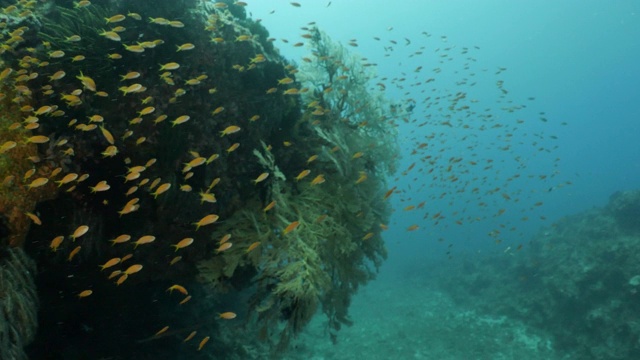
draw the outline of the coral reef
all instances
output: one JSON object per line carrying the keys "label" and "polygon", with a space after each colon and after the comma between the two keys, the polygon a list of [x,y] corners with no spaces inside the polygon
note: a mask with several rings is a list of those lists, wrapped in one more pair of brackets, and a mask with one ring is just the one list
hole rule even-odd
{"label": "coral reef", "polygon": [[634,254],[640,253],[640,233],[630,220],[640,206],[640,191],[627,191],[614,194],[607,206],[564,218],[532,239],[528,247],[512,255],[492,256],[483,261],[471,260],[462,267],[457,275],[445,276],[449,283],[441,285],[462,302],[469,302],[489,313],[504,315],[521,320],[552,335],[556,349],[579,359],[632,359],[640,356],[637,340],[640,336],[640,327],[634,319],[640,310],[638,298],[640,294],[639,283],[640,268]]}
{"label": "coral reef", "polygon": [[[182,342],[158,341],[198,333],[199,342],[212,338],[218,350],[231,351],[240,340],[229,337],[219,322],[244,320],[252,325],[275,351],[281,351],[320,309],[327,316],[332,339],[343,324],[350,324],[348,309],[352,295],[373,276],[386,255],[381,235],[391,211],[383,196],[398,153],[392,121],[394,108],[369,87],[369,66],[313,28],[308,32],[314,58],[304,58],[305,66],[295,67],[280,56],[262,25],[248,18],[241,3],[181,1],[73,3],[62,1],[20,3],[4,12],[19,19],[4,21],[2,142],[14,141],[0,157],[0,173],[5,179],[0,195],[0,211],[11,228],[13,246],[21,245],[38,264],[37,283],[41,301],[40,329],[28,353],[34,358],[52,354],[69,358],[86,351],[96,358],[150,356],[180,351]],[[43,225],[27,227],[28,213]],[[205,358],[205,350],[189,358]],[[172,329],[156,335],[165,324]]]}

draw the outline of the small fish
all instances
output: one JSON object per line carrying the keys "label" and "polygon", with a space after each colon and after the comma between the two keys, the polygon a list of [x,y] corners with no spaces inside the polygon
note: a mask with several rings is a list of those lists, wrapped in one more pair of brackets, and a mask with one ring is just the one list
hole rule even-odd
{"label": "small fish", "polygon": [[133,244],[135,245],[134,249],[138,247],[140,245],[148,244],[154,242],[156,238],[155,236],[150,235],[146,235],[141,237]]}
{"label": "small fish", "polygon": [[219,218],[219,216],[215,214],[211,214],[204,216],[202,219],[195,223],[192,224],[196,226],[196,231],[202,226],[204,226],[212,224],[216,222]]}
{"label": "small fish", "polygon": [[95,81],[91,78],[87,76],[84,75],[81,70],[80,75],[76,76],[76,78],[80,80],[84,88],[91,91],[95,92],[96,90],[96,86]]}
{"label": "small fish", "polygon": [[68,257],[68,261],[72,261],[73,258],[78,254],[81,249],[81,246],[77,246],[77,247],[73,249],[70,253]]}
{"label": "small fish", "polygon": [[124,234],[119,236],[114,239],[110,240],[110,241],[112,244],[113,245],[128,242],[131,238],[131,236],[127,234]]}
{"label": "small fish", "polygon": [[126,19],[126,17],[125,16],[121,14],[118,14],[105,19],[107,24],[111,23],[115,23],[120,22]]}
{"label": "small fish", "polygon": [[194,242],[194,239],[192,238],[184,238],[176,244],[171,245],[171,246],[176,248],[175,249],[176,252],[180,249],[184,248],[190,245]]}
{"label": "small fish", "polygon": [[177,125],[182,124],[190,120],[190,116],[188,115],[184,115],[180,116],[171,122],[172,126],[176,126]]}
{"label": "small fish", "polygon": [[265,180],[269,177],[270,174],[267,172],[263,172],[265,173],[260,174],[257,178],[253,180],[254,182],[254,184],[256,184]]}
{"label": "small fish", "polygon": [[81,292],[78,295],[79,298],[83,298],[92,295],[93,291],[91,290],[85,290]]}
{"label": "small fish", "polygon": [[116,285],[120,285],[126,281],[128,277],[128,274],[125,273],[121,275],[116,282]]}
{"label": "small fish", "polygon": [[85,225],[81,225],[75,230],[71,236],[72,240],[74,241],[78,238],[84,235],[88,232],[89,228],[89,226]]}
{"label": "small fish", "polygon": [[219,314],[219,317],[223,319],[229,320],[233,319],[237,317],[237,314],[233,312],[224,312]]}
{"label": "small fish", "polygon": [[59,247],[62,243],[64,239],[64,236],[57,236],[51,241],[50,246],[49,246],[52,251],[55,252],[57,251]]}
{"label": "small fish", "polygon": [[246,250],[246,253],[248,253],[250,252],[259,246],[261,243],[260,241],[256,241],[250,245],[249,246]]}
{"label": "small fish", "polygon": [[226,242],[222,244],[216,249],[217,254],[218,253],[219,253],[227,250],[232,247],[233,244],[230,242]]}
{"label": "small fish", "polygon": [[169,328],[169,326],[166,326],[164,327],[154,334],[154,336],[158,336],[166,332]]}
{"label": "small fish", "polygon": [[140,264],[136,264],[128,267],[124,272],[125,275],[130,275],[138,272],[143,269],[143,265]]}
{"label": "small fish", "polygon": [[110,189],[110,185],[108,184],[106,180],[105,180],[98,182],[95,186],[91,187],[90,188],[92,193],[106,191]]}
{"label": "small fish", "polygon": [[274,200],[270,202],[263,210],[264,213],[265,211],[265,213],[270,210],[274,208],[276,204],[276,201]]}
{"label": "small fish", "polygon": [[326,181],[323,174],[321,174],[317,176],[311,181],[311,184],[312,186],[324,183]]}
{"label": "small fish", "polygon": [[177,46],[177,52],[181,51],[185,51],[194,49],[195,47],[195,45],[191,43],[184,43],[186,44],[178,45]]}
{"label": "small fish", "polygon": [[101,271],[105,269],[116,265],[120,263],[121,262],[121,258],[117,257],[111,259],[104,264],[100,265]]}
{"label": "small fish", "polygon": [[30,218],[33,223],[37,225],[42,225],[42,223],[38,216],[30,212],[25,212],[25,215]]}
{"label": "small fish", "polygon": [[27,143],[42,144],[46,143],[50,140],[49,137],[42,135],[37,135],[29,137],[26,141]]}
{"label": "small fish", "polygon": [[171,293],[175,290],[176,290],[185,295],[188,295],[188,291],[183,286],[176,284],[175,284],[171,286],[165,291],[167,291],[170,293]]}
{"label": "small fish", "polygon": [[295,221],[291,223],[283,230],[283,235],[285,235],[296,229],[299,225],[299,221]]}
{"label": "small fish", "polygon": [[60,180],[55,182],[58,184],[58,187],[73,181],[77,179],[78,178],[78,174],[74,173],[70,173],[66,175]]}
{"label": "small fish", "polygon": [[34,180],[29,184],[26,187],[29,189],[35,188],[43,186],[47,184],[49,180],[48,178],[41,177]]}
{"label": "small fish", "polygon": [[300,172],[295,178],[296,181],[298,181],[309,175],[311,171],[307,169]]}
{"label": "small fish", "polygon": [[150,195],[153,195],[155,199],[157,196],[167,191],[171,187],[171,183],[164,183],[157,188],[155,192]]}
{"label": "small fish", "polygon": [[199,352],[209,340],[210,338],[210,336],[205,336],[207,337],[203,338],[199,344],[198,349]]}
{"label": "small fish", "polygon": [[159,71],[170,70],[175,70],[179,68],[180,66],[178,63],[174,62],[168,62],[170,63],[162,64],[161,63],[160,67]]}
{"label": "small fish", "polygon": [[192,331],[183,341],[183,343],[185,343],[192,339],[197,333],[197,331]]}

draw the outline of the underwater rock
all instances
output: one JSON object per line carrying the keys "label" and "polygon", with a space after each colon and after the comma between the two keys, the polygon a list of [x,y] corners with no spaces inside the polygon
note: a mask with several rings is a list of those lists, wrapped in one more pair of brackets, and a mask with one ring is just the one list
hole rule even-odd
{"label": "underwater rock", "polygon": [[606,206],[607,211],[611,212],[622,230],[626,232],[635,233],[640,232],[640,190],[633,190],[631,191],[622,191],[614,193],[610,198],[607,207]]}
{"label": "underwater rock", "polygon": [[639,191],[615,193],[605,207],[562,218],[550,227],[543,229],[521,251],[470,259],[475,263],[475,267],[461,266],[458,273],[442,275],[446,282],[441,284],[456,300],[487,312],[516,318],[553,336],[555,350],[572,358],[589,359],[631,359],[640,357],[640,350],[635,339],[640,338],[640,329],[634,320],[640,309],[640,278],[636,253],[640,253],[640,230],[637,212],[640,198]]}

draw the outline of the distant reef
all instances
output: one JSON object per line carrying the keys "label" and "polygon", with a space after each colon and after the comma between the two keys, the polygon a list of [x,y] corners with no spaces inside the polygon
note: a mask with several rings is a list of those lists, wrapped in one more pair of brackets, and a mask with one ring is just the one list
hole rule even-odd
{"label": "distant reef", "polygon": [[637,258],[640,253],[640,190],[614,193],[606,206],[563,218],[548,228],[542,230],[520,252],[508,252],[490,256],[484,259],[470,258],[459,265],[459,271],[442,278],[442,286],[458,301],[483,311],[523,321],[532,327],[552,335],[556,351],[577,359],[640,359],[640,323],[637,316],[640,312],[640,263]]}

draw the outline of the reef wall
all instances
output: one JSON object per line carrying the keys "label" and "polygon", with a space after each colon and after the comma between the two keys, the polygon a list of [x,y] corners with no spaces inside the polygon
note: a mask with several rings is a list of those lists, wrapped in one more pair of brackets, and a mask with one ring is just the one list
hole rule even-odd
{"label": "reef wall", "polygon": [[[332,340],[342,325],[349,324],[348,309],[351,296],[374,275],[387,254],[381,236],[391,212],[383,197],[397,157],[393,107],[367,84],[372,75],[368,65],[312,27],[305,33],[311,52],[300,67],[280,56],[265,28],[247,16],[242,2],[146,1],[73,2],[60,0],[43,3],[20,1],[3,9],[2,85],[3,93],[2,143],[0,208],[11,245],[36,260],[40,305],[38,334],[27,352],[32,359],[54,354],[65,359],[84,354],[93,358],[183,354],[187,340],[191,359],[205,358],[208,351],[247,358],[247,345],[279,353],[321,308],[327,319]],[[18,344],[27,344],[34,337],[30,332]],[[24,302],[33,312],[37,302]]]}

